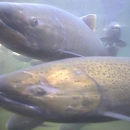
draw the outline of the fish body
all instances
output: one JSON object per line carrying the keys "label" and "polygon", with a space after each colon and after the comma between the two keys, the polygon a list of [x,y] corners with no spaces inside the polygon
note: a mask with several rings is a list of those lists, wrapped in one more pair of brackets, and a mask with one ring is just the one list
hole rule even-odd
{"label": "fish body", "polygon": [[101,56],[108,55],[108,53],[106,49],[98,37],[94,33],[86,24],[82,18],[81,19],[67,12],[52,6],[40,4],[18,3],[1,2],[0,5],[0,41],[2,45],[12,50],[13,51],[26,56],[36,59],[44,61],[50,61],[67,58],[73,57],[86,56],[94,56],[99,55]]}
{"label": "fish body", "polygon": [[127,43],[121,40],[120,41],[121,33],[121,25],[120,27],[119,23],[115,22],[111,22],[105,29],[105,37],[100,38],[106,46],[113,46],[114,44],[118,47],[124,47],[128,44]]}
{"label": "fish body", "polygon": [[125,120],[130,121],[130,103],[129,99],[130,87],[130,79],[129,81],[130,73],[130,58],[122,57],[123,58],[115,57],[86,57],[84,58],[74,58],[56,61],[40,65],[1,76],[0,77],[0,106],[8,110],[22,115],[29,116],[33,118],[37,118],[42,119],[45,121],[59,122],[70,123],[76,123],[103,122],[117,120]]}

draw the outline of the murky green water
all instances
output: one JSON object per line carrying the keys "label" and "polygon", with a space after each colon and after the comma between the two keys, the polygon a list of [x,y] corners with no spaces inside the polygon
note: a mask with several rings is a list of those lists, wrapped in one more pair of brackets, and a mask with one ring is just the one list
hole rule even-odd
{"label": "murky green water", "polygon": [[[97,22],[97,32],[96,32],[99,37],[102,36],[102,32],[103,26],[102,24],[103,20],[102,14],[103,12],[100,0],[26,0],[28,1],[22,0],[0,0],[0,2],[6,1],[13,2],[27,2],[32,3],[30,2],[37,3],[49,4],[55,6],[56,6],[70,12],[71,13],[79,17],[85,15],[89,13],[96,13],[98,17]],[[2,74],[25,68],[29,66],[29,64],[20,62],[20,61],[15,60],[12,56],[11,51],[8,51],[6,52],[2,50],[0,50],[0,74]],[[121,38],[125,40],[128,44],[128,46],[124,48],[121,48],[118,54],[118,56],[130,56],[130,24],[129,20],[130,18],[130,14],[129,16],[130,10],[128,9],[126,9],[124,13],[118,18],[118,22],[123,26],[122,31],[122,36]],[[108,123],[88,124],[81,129],[83,130],[130,130],[130,123],[125,121],[116,121]],[[0,130],[6,130],[5,125],[8,119],[11,115],[11,113],[0,108]],[[51,127],[38,127],[33,130],[58,130],[60,125],[61,124],[55,123],[48,123],[47,121],[46,125],[47,124]],[[130,1],[129,4],[130,6]],[[126,7],[127,8],[128,4]]]}

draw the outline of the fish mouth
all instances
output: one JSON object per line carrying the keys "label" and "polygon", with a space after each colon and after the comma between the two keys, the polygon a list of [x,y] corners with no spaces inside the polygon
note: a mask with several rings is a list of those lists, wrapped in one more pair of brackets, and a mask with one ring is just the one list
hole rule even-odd
{"label": "fish mouth", "polygon": [[[19,23],[20,22],[19,19],[16,19],[18,17],[19,18],[18,15],[20,15],[16,12],[18,12],[18,7],[16,6],[16,4],[12,4],[8,2],[9,3],[3,2],[2,2],[0,6],[0,24],[3,24],[4,27],[8,29],[12,29],[12,30],[17,32],[23,35],[24,35],[24,31],[23,33],[22,28],[20,30],[20,26],[17,25],[17,21]],[[15,11],[15,6],[16,8],[17,7],[16,10]]]}
{"label": "fish mouth", "polygon": [[22,29],[19,29],[21,28],[17,26],[17,25],[10,21],[0,18],[0,25],[1,25],[6,29],[12,30],[14,32],[19,33],[24,37],[25,37],[24,32],[23,33]]}
{"label": "fish mouth", "polygon": [[27,116],[30,116],[41,117],[42,114],[41,111],[38,109],[39,108],[33,105],[32,104],[31,102],[23,99],[23,98],[24,97],[20,98],[21,97],[20,95],[15,97],[17,97],[17,99],[15,98],[10,94],[5,94],[4,92],[0,92],[0,106],[3,108],[13,112],[16,113]]}
{"label": "fish mouth", "polygon": [[8,20],[5,18],[1,17],[1,14],[0,17],[0,40],[1,44],[11,50],[26,56],[30,56],[30,53],[31,55],[34,49],[35,51],[35,47],[31,44],[26,35],[27,34],[23,32],[21,27],[17,27],[19,26],[17,25],[12,21],[10,19],[10,23],[8,18]]}

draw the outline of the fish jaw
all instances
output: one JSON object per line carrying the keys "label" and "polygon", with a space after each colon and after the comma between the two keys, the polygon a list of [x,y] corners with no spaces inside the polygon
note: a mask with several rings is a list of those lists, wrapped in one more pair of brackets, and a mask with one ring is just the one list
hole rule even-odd
{"label": "fish jaw", "polygon": [[[23,34],[20,33],[12,29],[5,24],[4,24],[2,20],[0,20],[0,29],[1,27],[0,32],[0,36],[1,34],[0,39],[0,40],[3,45],[4,42],[4,46],[12,50],[16,50],[16,47],[19,51],[20,52],[23,50],[25,50],[26,52],[27,48],[26,49],[27,45],[29,48],[30,44],[26,39]],[[17,37],[17,39],[18,37],[17,42],[15,38]],[[16,43],[14,46],[13,43]],[[26,48],[25,46],[26,44]]]}
{"label": "fish jaw", "polygon": [[[86,120],[88,120],[90,115],[94,113],[98,108],[100,104],[100,96],[99,91],[97,87],[97,84],[90,78],[83,73],[80,74],[78,70],[78,72],[74,70],[73,71],[67,70],[63,71],[62,68],[60,71],[65,74],[62,75],[66,76],[61,78],[69,77],[70,79],[71,80],[66,79],[66,81],[61,81],[61,79],[54,76],[59,73],[59,69],[53,70],[53,69],[47,74],[43,73],[44,77],[41,76],[41,70],[37,71],[37,73],[33,71],[28,70],[16,72],[9,75],[5,75],[1,77],[0,78],[0,106],[12,112],[27,116],[31,116],[49,121],[60,122],[86,122]],[[79,78],[81,82],[77,83],[74,78]],[[47,71],[48,65],[43,69],[45,69],[43,72]],[[89,90],[92,90],[92,93],[89,92]],[[42,65],[38,67],[42,68]],[[85,85],[83,84],[87,84],[87,86]]]}
{"label": "fish jaw", "polygon": [[13,79],[9,76],[10,77],[6,77],[6,75],[4,76],[2,76],[0,80],[1,83],[0,88],[0,106],[12,112],[19,113],[22,115],[34,116],[37,117],[37,115],[41,115],[41,113],[36,106],[31,103],[31,101],[30,101],[28,96],[22,97],[22,94],[19,93],[19,91],[22,91],[17,89],[15,84],[17,84],[15,80],[11,80]]}

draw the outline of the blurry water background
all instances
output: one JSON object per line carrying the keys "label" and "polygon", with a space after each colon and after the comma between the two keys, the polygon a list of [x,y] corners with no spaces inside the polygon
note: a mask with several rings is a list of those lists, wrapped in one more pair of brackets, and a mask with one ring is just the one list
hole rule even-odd
{"label": "blurry water background", "polygon": [[[103,5],[103,1],[106,1],[104,0],[0,0],[0,2],[14,2],[21,3],[19,2],[46,4],[52,5],[67,11],[79,17],[89,14],[91,14],[93,13],[97,15],[97,29],[96,33],[99,37],[103,36],[103,32],[105,15],[106,11],[109,13],[110,10],[112,14],[113,13],[116,11],[121,13],[118,15],[120,16],[116,17],[116,21],[122,26],[122,34],[121,39],[125,41],[128,45],[125,47],[120,49],[118,55],[119,56],[130,56],[130,21],[129,23],[130,17],[130,8],[129,10],[130,4],[130,0],[121,0],[122,2],[122,7],[118,8],[116,8],[117,6],[110,8],[107,9],[109,10],[105,10],[107,6],[107,4],[105,5]],[[29,65],[28,63],[24,63],[16,60],[12,57],[12,52],[8,50],[4,49],[0,49],[0,74],[2,74],[10,72],[28,67]],[[89,124],[82,128],[82,130],[130,130],[130,123],[125,121],[114,121],[116,122],[103,123],[93,124]],[[6,122],[7,121],[11,114],[11,113],[6,111],[1,108],[0,109],[0,130],[6,130],[5,126]],[[53,127],[38,127],[33,130],[58,130],[60,124],[56,123],[46,123],[51,126]],[[112,1],[118,1],[119,0],[107,0],[109,5],[109,2]]]}

